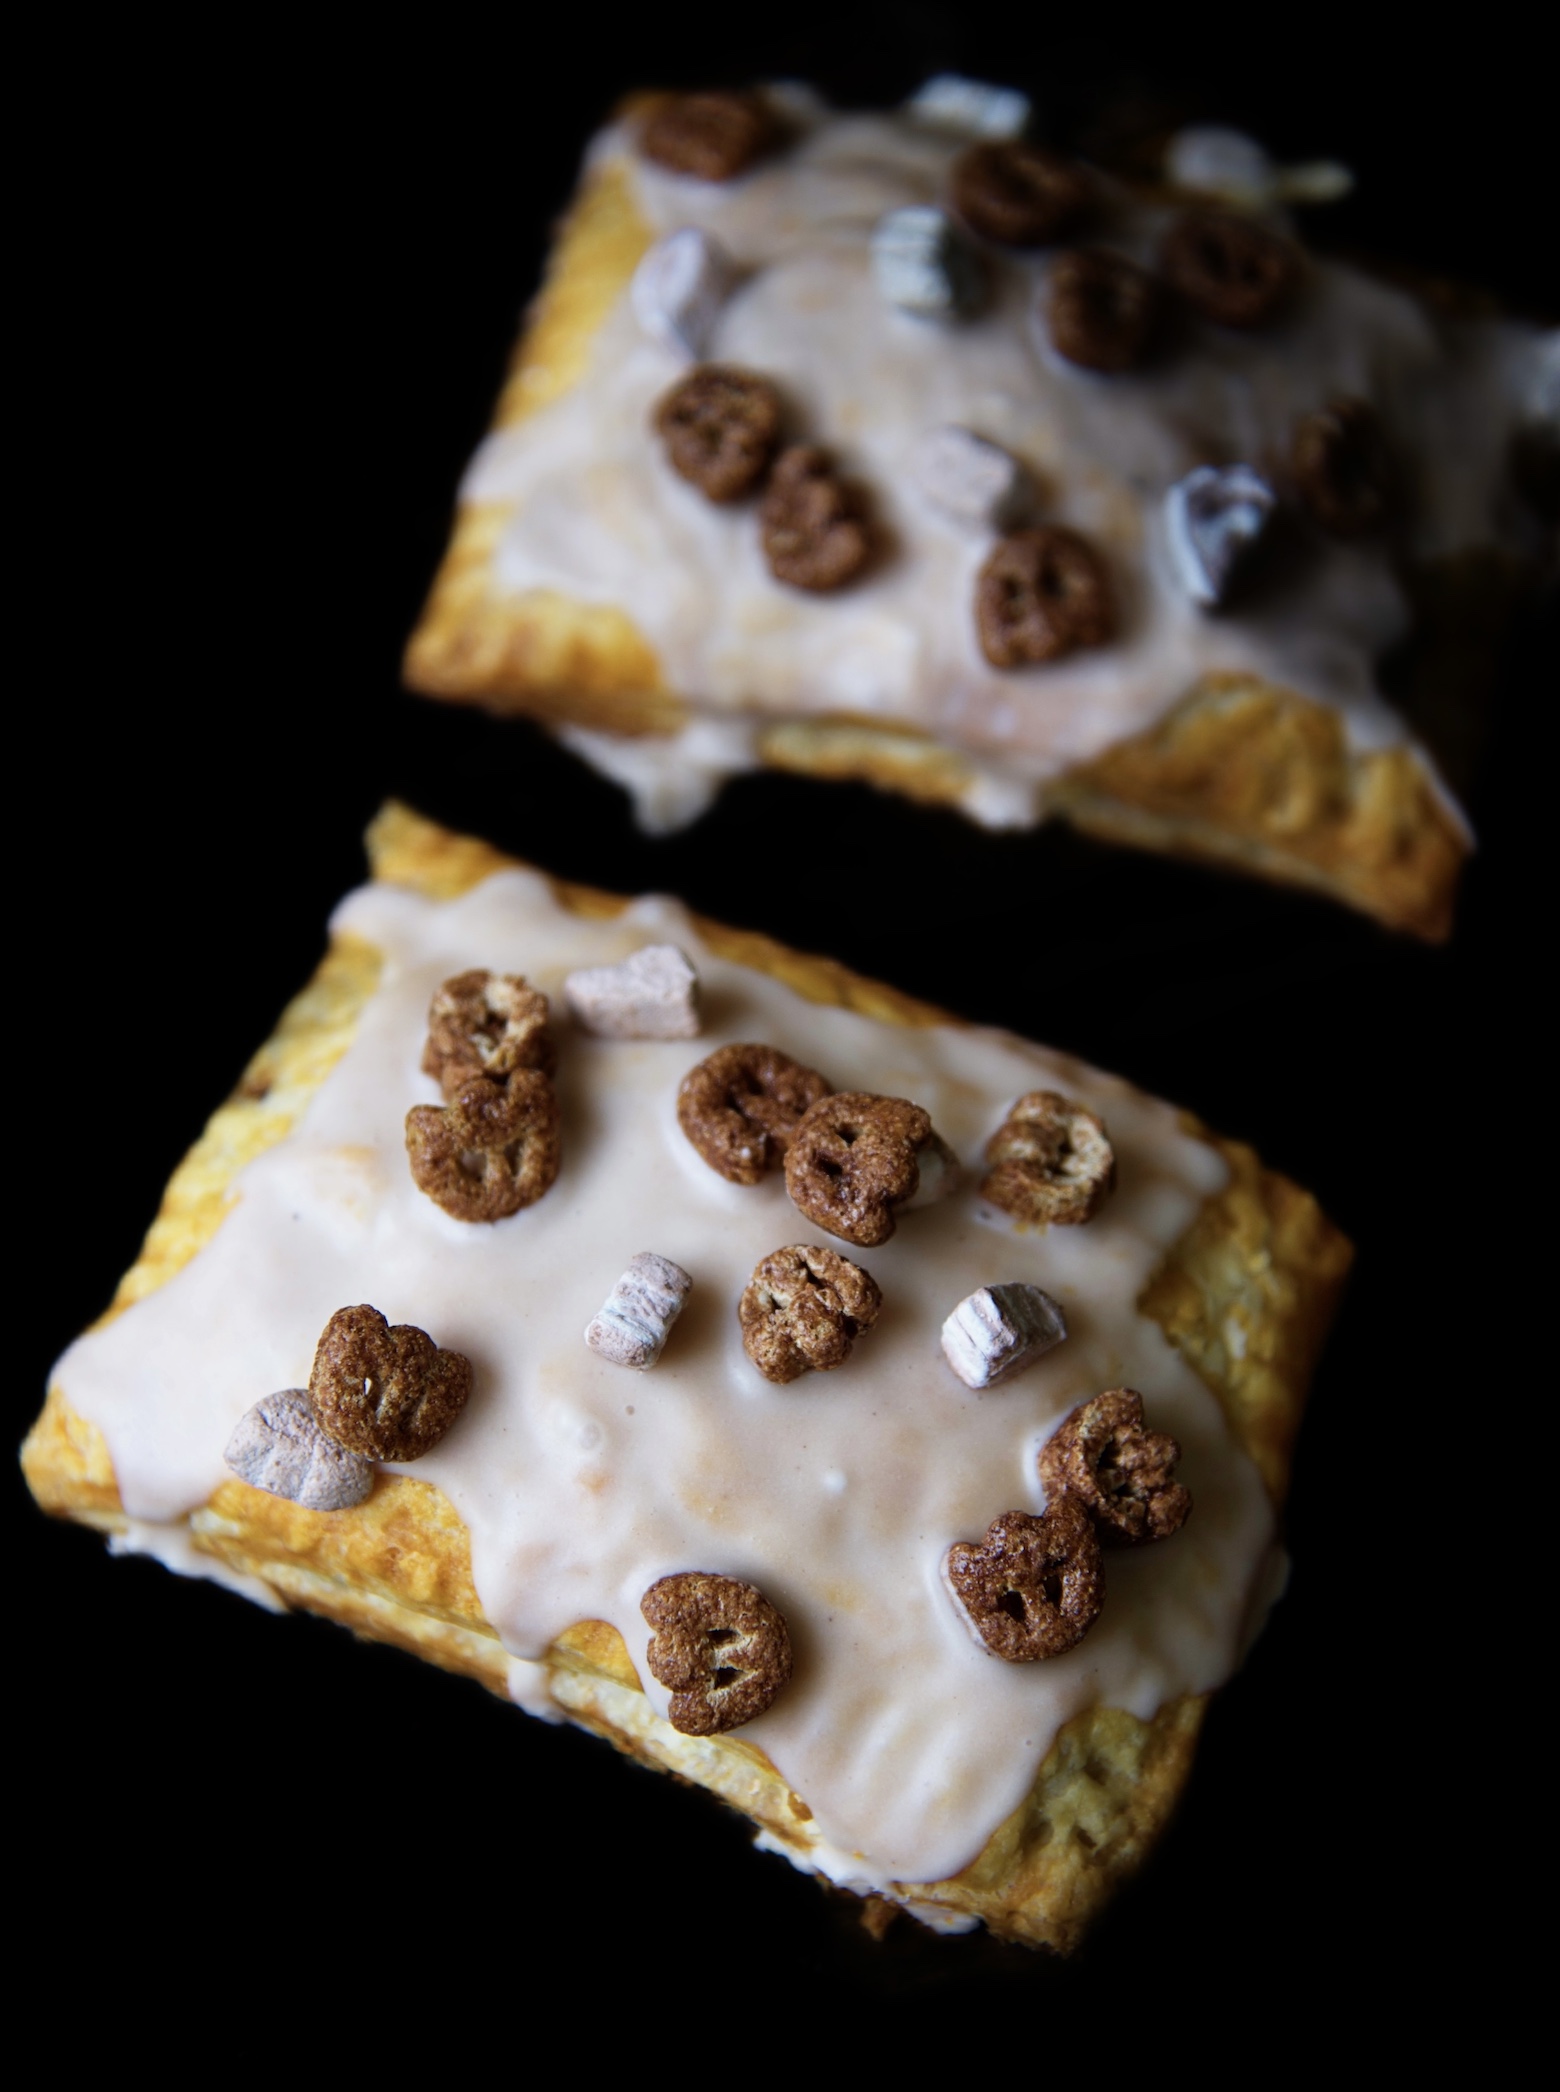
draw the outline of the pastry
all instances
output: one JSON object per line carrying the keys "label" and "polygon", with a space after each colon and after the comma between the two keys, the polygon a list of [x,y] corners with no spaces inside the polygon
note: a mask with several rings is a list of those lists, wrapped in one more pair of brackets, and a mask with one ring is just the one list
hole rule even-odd
{"label": "pastry", "polygon": [[[44,1507],[407,1649],[713,1790],[753,1819],[762,1844],[883,1908],[1066,1950],[1152,1845],[1185,1781],[1209,1693],[1230,1673],[1277,1587],[1277,1521],[1302,1399],[1350,1253],[1310,1198],[1243,1149],[1085,1065],[964,1024],[838,967],[650,901],[565,886],[392,806],[369,836],[374,882],[342,903],[327,958],[174,1176],[142,1252],[103,1321],[64,1355],[23,1460]],[[418,1163],[446,1122],[466,1197]]]}
{"label": "pastry", "polygon": [[[1406,695],[1428,720],[1454,667],[1490,667],[1497,625],[1544,538],[1507,469],[1514,441],[1555,424],[1555,337],[1486,317],[1447,317],[1413,292],[1305,250],[1286,227],[1281,201],[1347,182],[1340,169],[1274,170],[1251,140],[1200,131],[1176,139],[1159,185],[1133,188],[1022,138],[1023,97],[942,81],[898,112],[845,115],[792,88],[758,97],[640,97],[595,139],[488,437],[467,472],[451,545],[405,659],[408,681],[428,695],[537,717],[631,793],[647,826],[690,820],[727,776],[762,763],[825,778],[859,777],[1006,828],[1057,815],[1106,838],[1201,857],[1320,890],[1416,935],[1444,937],[1470,831],[1434,755],[1377,685],[1377,659],[1417,630],[1428,672]],[[744,150],[710,156],[709,126]]]}

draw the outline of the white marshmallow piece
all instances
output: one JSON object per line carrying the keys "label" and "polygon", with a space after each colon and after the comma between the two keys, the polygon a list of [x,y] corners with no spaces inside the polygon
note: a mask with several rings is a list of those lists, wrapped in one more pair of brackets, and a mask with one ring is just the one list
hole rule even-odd
{"label": "white marshmallow piece", "polygon": [[1278,167],[1258,141],[1235,129],[1218,126],[1198,126],[1179,131],[1171,140],[1164,161],[1165,177],[1178,188],[1218,198],[1241,209],[1264,210],[1279,202],[1323,203],[1337,200],[1351,192],[1355,180],[1349,169],[1333,161],[1308,162],[1288,167]]}
{"label": "white marshmallow piece", "polygon": [[1039,1287],[1026,1283],[1007,1283],[979,1289],[964,1299],[942,1325],[942,1347],[950,1365],[966,1385],[978,1391],[1026,1368],[1066,1339],[1066,1322],[1062,1307]]}
{"label": "white marshmallow piece", "polygon": [[1169,547],[1178,585],[1199,608],[1212,609],[1224,600],[1245,557],[1267,529],[1278,502],[1273,487],[1251,467],[1239,464],[1225,468],[1199,467],[1169,489],[1165,510]]}
{"label": "white marshmallow piece", "polygon": [[1029,99],[1019,90],[992,85],[946,72],[929,78],[906,105],[911,118],[935,128],[975,138],[1006,139],[1020,136],[1028,126],[1032,114]]}
{"label": "white marshmallow piece", "polygon": [[698,227],[682,227],[654,244],[642,258],[632,279],[631,296],[635,315],[644,331],[655,340],[695,361],[702,361],[708,354],[716,323],[738,280],[734,263],[717,241]]}
{"label": "white marshmallow piece", "polygon": [[1524,392],[1524,419],[1531,425],[1560,433],[1560,330],[1553,330],[1539,337],[1532,347],[1532,360]]}
{"label": "white marshmallow piece", "polygon": [[577,970],[564,980],[564,997],[576,1022],[588,1033],[604,1038],[683,1039],[699,1035],[698,976],[686,955],[674,945],[646,946],[618,965]]}
{"label": "white marshmallow piece", "polygon": [[980,263],[949,215],[934,207],[917,205],[894,210],[878,221],[872,237],[872,260],[877,287],[885,300],[901,309],[925,317],[952,318],[978,304],[983,285]]}
{"label": "white marshmallow piece", "polygon": [[644,1371],[655,1365],[692,1286],[691,1276],[674,1262],[648,1251],[635,1256],[584,1333],[587,1346],[613,1364]]}
{"label": "white marshmallow piece", "polygon": [[932,506],[950,519],[981,532],[1002,532],[1014,526],[1026,505],[1029,492],[1028,475],[1020,462],[1004,449],[961,426],[949,425],[929,431],[918,444],[912,463],[913,482]]}
{"label": "white marshmallow piece", "polygon": [[917,1155],[918,1183],[916,1192],[898,1208],[903,1212],[916,1210],[938,1202],[956,1189],[962,1174],[957,1157],[945,1141],[934,1132]]}
{"label": "white marshmallow piece", "polygon": [[239,1422],[224,1452],[225,1464],[247,1484],[310,1509],[330,1511],[348,1508],[366,1499],[373,1485],[374,1463],[338,1445],[319,1425],[306,1390],[290,1388],[256,1402]]}

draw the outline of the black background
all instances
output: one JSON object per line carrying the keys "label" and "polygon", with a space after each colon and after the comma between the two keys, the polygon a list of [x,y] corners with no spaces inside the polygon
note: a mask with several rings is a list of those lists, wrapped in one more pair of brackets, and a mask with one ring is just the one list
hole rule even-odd
{"label": "black background", "polygon": [[1107,87],[1151,85],[1174,116],[1243,122],[1284,158],[1336,155],[1359,171],[1359,193],[1308,231],[1485,284],[1518,309],[1554,308],[1543,70],[1496,9],[1451,44],[1375,49],[1343,15],[1180,20],[1103,8],[1047,23],[975,5],[538,24],[444,13],[353,37],[281,30],[258,16],[179,39],[146,26],[49,61],[35,81],[55,143],[22,232],[37,262],[38,397],[57,402],[18,625],[42,642],[13,710],[13,790],[38,839],[16,874],[24,933],[13,1094],[31,1258],[12,1324],[27,1336],[10,1388],[20,1438],[57,1350],[107,1302],[176,1160],[318,958],[328,909],[361,875],[360,830],[389,793],[561,873],[630,892],[650,887],[1101,1063],[1193,1109],[1314,1189],[1360,1247],[1356,1278],[1318,1375],[1289,1515],[1294,1584],[1247,1668],[1216,1705],[1186,1804],[1156,1859],[1071,1964],[900,1923],[882,1945],[711,1801],[309,1618],[279,1620],[40,1518],[16,1483],[24,1764],[14,1792],[46,1982],[72,1941],[84,2054],[160,2039],[184,1997],[346,1982],[365,2040],[494,2008],[512,2032],[589,1980],[610,2046],[726,2072],[766,2025],[787,2050],[815,2009],[844,2009],[859,2027],[975,2026],[989,2057],[1035,2041],[1157,2068],[1187,2014],[1258,2012],[1285,2047],[1359,2012],[1375,2040],[1403,2041],[1435,1971],[1500,1937],[1501,1759],[1503,1571],[1467,1533],[1470,1475],[1501,1474],[1510,1425],[1486,1421],[1529,1383],[1521,1205],[1530,1179],[1540,843],[1546,813],[1528,753],[1553,697],[1552,636],[1532,617],[1510,648],[1472,805],[1481,836],[1450,947],[1412,945],[1321,901],[1044,832],[1002,837],[859,790],[770,776],[738,781],[695,828],[656,842],[634,832],[621,797],[532,730],[404,695],[397,666],[586,134],[636,84],[810,76],[844,100],[892,101],[940,66],[1031,86],[1054,137],[1080,136]]}

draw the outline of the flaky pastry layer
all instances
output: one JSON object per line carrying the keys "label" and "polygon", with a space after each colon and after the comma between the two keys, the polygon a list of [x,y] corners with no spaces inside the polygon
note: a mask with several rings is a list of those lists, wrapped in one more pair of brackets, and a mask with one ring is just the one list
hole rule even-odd
{"label": "flaky pastry layer", "polygon": [[[1438,941],[1449,935],[1456,883],[1470,843],[1418,749],[1406,743],[1366,750],[1352,747],[1336,710],[1254,677],[1206,677],[1168,699],[1163,719],[1047,785],[1043,808],[1106,840],[1217,863],[1328,894],[1397,929]],[[445,558],[404,659],[407,682],[426,695],[627,737],[675,734],[696,714],[689,695],[671,689],[652,645],[622,609],[549,590],[506,591],[495,568],[511,506],[475,501],[461,506]],[[652,240],[622,169],[609,162],[592,171],[564,222],[495,415],[495,429],[507,428],[566,393],[585,370],[595,337]],[[761,691],[753,695],[758,757],[769,766],[828,779],[857,779],[926,802],[968,807],[980,767],[973,756],[912,727],[839,716],[765,717]],[[1510,608],[1512,578],[1479,554],[1438,561],[1415,594],[1458,603],[1490,656],[1488,611]]]}
{"label": "flaky pastry layer", "polygon": [[[1140,1302],[1211,1389],[1279,1504],[1307,1382],[1351,1257],[1349,1245],[1304,1191],[1262,1167],[1253,1152],[1187,1124],[1222,1153],[1231,1173],[1153,1277]],[[1026,1799],[955,1878],[893,1887],[889,1895],[932,1921],[977,1918],[1001,1935],[1068,1951],[1116,1886],[1139,1866],[1167,1822],[1187,1776],[1207,1698],[1174,1699],[1146,1723],[1118,1709],[1092,1708],[1064,1726]],[[510,1695],[511,1662],[477,1599],[466,1527],[446,1497],[430,1483],[380,1472],[368,1499],[350,1511],[313,1512],[232,1479],[189,1518],[194,1547],[267,1584],[280,1598]],[[171,1179],[140,1256],[122,1280],[104,1320],[163,1285],[217,1234],[242,1165],[283,1137],[347,1046],[378,977],[378,954],[361,942],[339,938]],[[653,1713],[619,1633],[603,1622],[583,1621],[558,1638],[545,1659],[546,1690],[568,1717],[643,1761],[706,1786],[749,1816],[767,1839],[807,1865],[821,1861],[810,1810],[761,1751],[738,1736],[685,1737]],[[43,1508],[110,1532],[127,1526],[105,1441],[55,1387],[22,1452],[27,1479]],[[769,939],[697,919],[698,932],[721,957],[762,970],[813,1002],[847,1007],[886,1024],[929,1025],[951,1021],[933,1007]],[[450,899],[517,861],[392,804],[376,820],[367,839],[375,878]],[[594,889],[551,881],[559,904],[587,917],[615,916],[627,902]]]}

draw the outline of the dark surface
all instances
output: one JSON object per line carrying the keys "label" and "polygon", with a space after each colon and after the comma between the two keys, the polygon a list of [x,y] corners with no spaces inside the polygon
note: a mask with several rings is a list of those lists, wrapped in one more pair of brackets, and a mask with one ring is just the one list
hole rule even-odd
{"label": "dark surface", "polygon": [[693,830],[659,842],[634,832],[621,797],[533,731],[405,696],[396,669],[584,137],[618,92],[641,81],[810,73],[845,97],[892,99],[937,65],[1036,82],[1063,136],[1123,67],[1168,84],[1180,115],[1243,120],[1284,156],[1337,155],[1362,177],[1328,235],[1483,282],[1519,306],[1556,300],[1535,235],[1541,81],[1498,36],[1390,66],[1325,22],[1271,50],[1125,25],[1015,42],[989,9],[860,9],[852,40],[808,20],[675,47],[587,22],[548,51],[462,23],[353,45],[238,43],[208,52],[199,93],[171,84],[189,49],[99,48],[91,73],[102,121],[68,108],[97,176],[94,208],[67,232],[81,269],[63,338],[72,446],[44,564],[48,651],[25,702],[43,741],[12,773],[48,844],[21,872],[37,928],[18,1082],[37,1149],[22,1195],[34,1245],[11,1384],[16,1438],[37,1407],[50,1358],[109,1298],[174,1163],[317,959],[329,907],[361,874],[360,829],[388,793],[565,874],[629,892],[651,887],[1094,1060],[1190,1107],[1311,1187],[1360,1246],[1358,1274],[1318,1376],[1289,1516],[1294,1585],[1246,1670],[1215,1708],[1187,1803],[1158,1857],[1069,1967],[977,1939],[937,1941],[903,1921],[881,1946],[714,1803],[319,1621],[274,1618],[45,1520],[13,1489],[24,1706],[18,1812],[46,1834],[30,1886],[46,1971],[59,1918],[83,1957],[84,2040],[119,2053],[159,2034],[180,1994],[280,1987],[271,1954],[379,1923],[379,1881],[397,1943],[385,1967],[364,1947],[358,2004],[428,2022],[430,1982],[515,2031],[590,1974],[612,2044],[648,2053],[615,2009],[655,1990],[697,1998],[719,2070],[721,1999],[739,1963],[760,1970],[770,2011],[846,2005],[862,2024],[955,2022],[978,2004],[987,2054],[1041,2026],[1052,2054],[1126,2002],[1156,2029],[1209,1995],[1265,2016],[1285,2046],[1349,2002],[1383,2033],[1413,2007],[1387,1963],[1478,1947],[1495,1892],[1459,1793],[1501,1696],[1486,1567],[1443,1542],[1479,1410],[1528,1372],[1522,1318],[1527,1071],[1547,1047],[1531,1001],[1542,788],[1528,756],[1554,668],[1535,623],[1513,651],[1474,808],[1483,839],[1449,948],[1423,949],[1316,900],[1089,844],[1061,830],[1005,838],[859,790],[764,776],[737,783]]}

